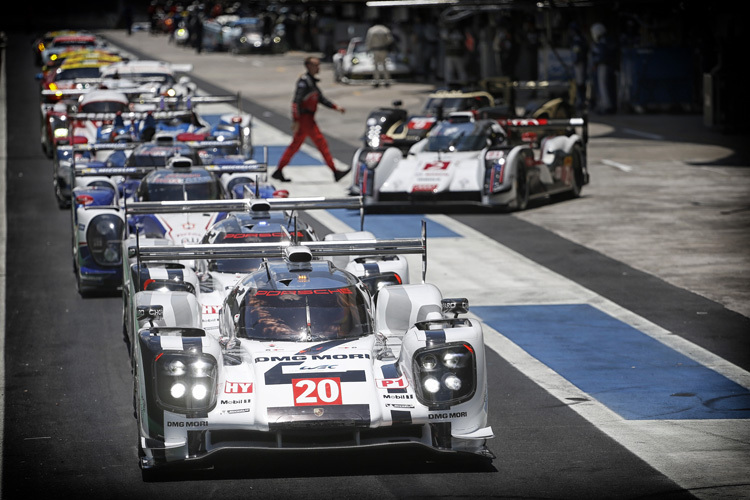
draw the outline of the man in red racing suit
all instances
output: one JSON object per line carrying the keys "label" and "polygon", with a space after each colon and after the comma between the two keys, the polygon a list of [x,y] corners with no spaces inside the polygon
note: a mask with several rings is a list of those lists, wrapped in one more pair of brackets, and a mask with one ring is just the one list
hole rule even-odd
{"label": "man in red racing suit", "polygon": [[306,138],[310,137],[321,153],[326,163],[333,173],[335,181],[340,180],[349,171],[340,171],[336,169],[325,138],[319,129],[314,119],[318,103],[344,114],[345,109],[328,100],[321,92],[317,85],[318,80],[314,77],[319,71],[320,60],[315,57],[307,57],[305,61],[306,73],[300,76],[297,82],[295,94],[292,105],[293,129],[294,134],[291,144],[287,147],[279,161],[277,168],[272,177],[283,182],[291,181],[283,175],[282,170],[289,162],[299,149]]}

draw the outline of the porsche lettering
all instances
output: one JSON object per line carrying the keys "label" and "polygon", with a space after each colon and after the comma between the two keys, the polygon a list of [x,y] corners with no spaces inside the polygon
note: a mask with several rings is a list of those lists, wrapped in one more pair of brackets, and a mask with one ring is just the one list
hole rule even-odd
{"label": "porsche lettering", "polygon": [[258,290],[255,295],[258,296],[267,296],[269,297],[285,295],[323,295],[346,294],[353,294],[352,290],[348,288],[343,288],[339,289],[323,289],[301,290]]}

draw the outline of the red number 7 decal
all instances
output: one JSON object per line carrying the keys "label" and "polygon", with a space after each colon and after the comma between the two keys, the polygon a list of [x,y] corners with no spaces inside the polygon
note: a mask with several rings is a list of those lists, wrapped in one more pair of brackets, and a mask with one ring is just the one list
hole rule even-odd
{"label": "red number 7 decal", "polygon": [[342,404],[340,378],[316,378],[314,379],[292,379],[294,402],[295,406],[316,405],[338,405]]}

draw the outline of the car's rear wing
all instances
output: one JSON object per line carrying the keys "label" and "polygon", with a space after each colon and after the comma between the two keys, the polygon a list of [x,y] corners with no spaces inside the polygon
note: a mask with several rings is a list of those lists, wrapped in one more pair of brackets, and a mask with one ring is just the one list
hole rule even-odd
{"label": "car's rear wing", "polygon": [[555,119],[531,118],[520,118],[502,119],[497,121],[507,130],[555,130],[580,127],[583,130],[582,137],[584,143],[588,143],[588,121],[583,117],[573,117],[575,118]]}
{"label": "car's rear wing", "polygon": [[192,109],[193,105],[205,104],[238,103],[240,99],[239,94],[235,95],[214,95],[180,96],[164,96],[144,97],[138,100],[142,104],[156,104],[160,105],[165,104],[179,104],[184,103],[187,109]]}
{"label": "car's rear wing", "polygon": [[118,151],[135,149],[138,145],[143,144],[140,142],[123,142],[119,143],[87,143],[71,145],[62,145],[58,146],[58,150],[62,151],[77,152],[94,152],[110,150],[113,151]]}
{"label": "car's rear wing", "polygon": [[193,110],[176,110],[164,111],[160,110],[138,111],[134,111],[118,113],[112,112],[88,113],[71,113],[67,116],[72,120],[89,121],[113,121],[119,117],[124,121],[135,121],[144,120],[150,116],[157,121],[165,121],[180,118],[188,118],[192,117]]}
{"label": "car's rear wing", "polygon": [[103,165],[97,166],[77,165],[72,171],[73,177],[108,176],[146,177],[145,176],[159,167],[148,166],[132,167],[115,167]]}
{"label": "car's rear wing", "polygon": [[364,202],[363,197],[329,198],[320,197],[306,197],[302,198],[260,198],[217,200],[164,201],[129,202],[125,208],[127,215],[135,215],[169,213],[239,212],[260,213],[260,212],[279,211],[321,210],[330,209],[356,209],[360,211],[360,217],[361,229],[363,229],[364,219]]}
{"label": "car's rear wing", "polygon": [[420,238],[315,241],[293,242],[288,232],[284,240],[274,243],[237,243],[181,245],[139,246],[131,247],[129,257],[136,257],[140,265],[140,261],[163,262],[183,260],[263,258],[270,259],[284,259],[291,263],[301,263],[308,262],[313,258],[356,255],[384,256],[406,254],[422,254],[422,281],[424,282],[426,275],[427,242],[426,237],[426,223],[423,219]]}

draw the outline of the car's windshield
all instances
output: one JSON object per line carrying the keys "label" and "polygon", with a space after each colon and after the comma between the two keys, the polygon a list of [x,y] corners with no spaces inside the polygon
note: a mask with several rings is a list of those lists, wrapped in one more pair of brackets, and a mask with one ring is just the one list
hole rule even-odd
{"label": "car's windshield", "polygon": [[435,115],[438,108],[442,107],[445,116],[452,112],[459,111],[465,111],[489,106],[489,100],[483,96],[459,96],[447,97],[449,96],[439,97],[435,96],[428,99],[423,109],[424,113],[430,115]]}
{"label": "car's windshield", "polygon": [[310,341],[358,337],[372,332],[363,295],[353,285],[340,288],[332,289],[250,290],[245,296],[240,311],[237,335],[241,337],[260,340]]}
{"label": "car's windshield", "polygon": [[80,67],[78,68],[64,68],[58,69],[55,79],[57,81],[71,80],[79,78],[96,78],[100,76],[100,67]]}
{"label": "car's windshield", "polygon": [[81,111],[85,113],[107,113],[128,112],[128,105],[129,104],[117,101],[98,101],[96,102],[90,102],[85,104],[81,107]]}
{"label": "car's windshield", "polygon": [[195,161],[196,156],[188,145],[178,144],[167,146],[163,146],[152,144],[146,144],[134,151],[127,159],[126,166],[137,166],[141,167],[156,166],[154,167],[166,166],[169,159],[177,155],[189,157]]}
{"label": "car's windshield", "polygon": [[141,201],[176,201],[199,200],[212,200],[221,199],[222,193],[216,180],[206,172],[180,172],[158,171],[146,178],[140,185],[138,194]]}
{"label": "car's windshield", "polygon": [[427,139],[428,141],[423,151],[434,152],[477,151],[482,149],[487,146],[487,140],[486,135],[482,133],[475,127],[475,123],[471,122],[460,123],[442,122],[433,129]]}

